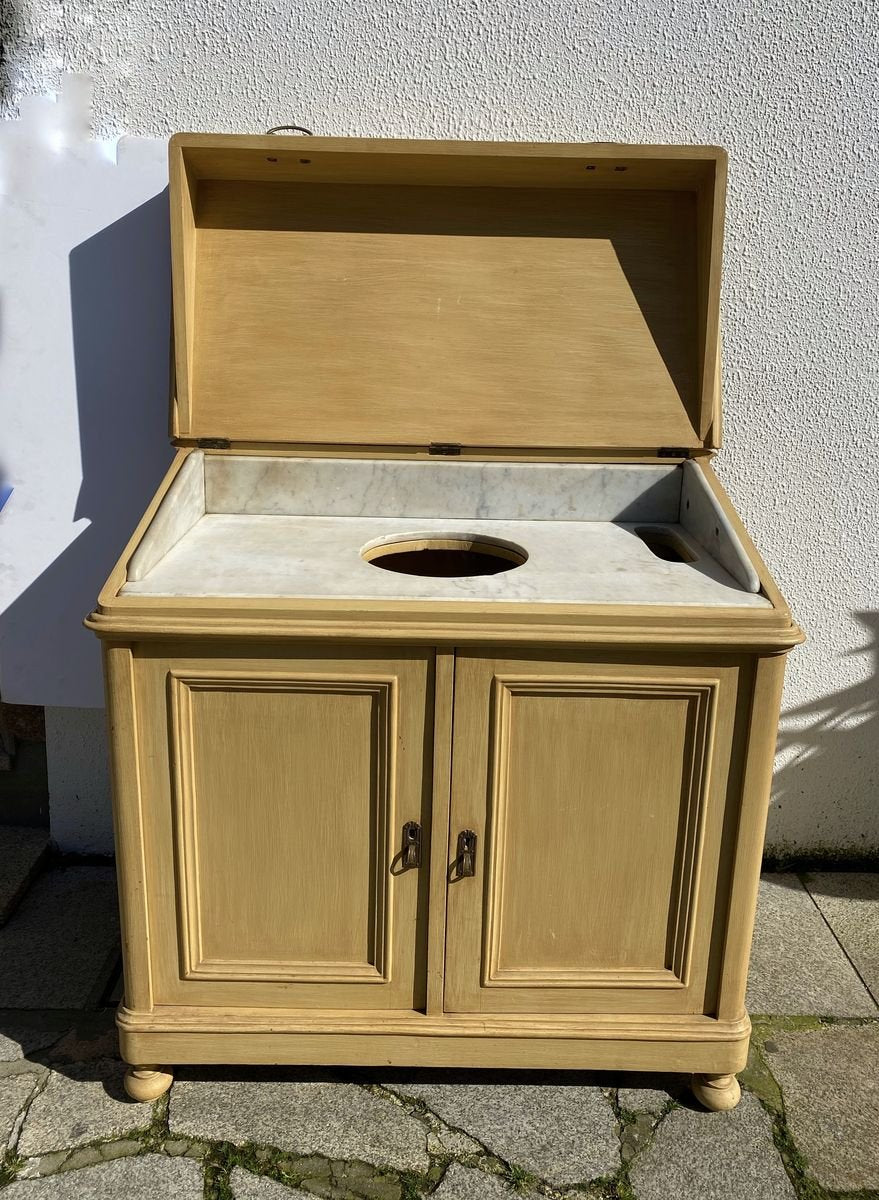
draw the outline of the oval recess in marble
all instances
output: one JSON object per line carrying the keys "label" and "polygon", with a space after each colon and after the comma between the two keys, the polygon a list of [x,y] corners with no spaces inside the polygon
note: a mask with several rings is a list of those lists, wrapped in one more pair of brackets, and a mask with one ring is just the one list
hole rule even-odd
{"label": "oval recess in marble", "polygon": [[528,560],[527,551],[515,543],[487,535],[468,532],[413,532],[376,539],[361,547],[361,557],[372,566],[397,573],[427,577],[459,578],[497,574],[515,569]]}
{"label": "oval recess in marble", "polygon": [[635,526],[633,532],[657,558],[673,563],[686,564],[696,562],[699,556],[691,546],[674,530],[662,525]]}

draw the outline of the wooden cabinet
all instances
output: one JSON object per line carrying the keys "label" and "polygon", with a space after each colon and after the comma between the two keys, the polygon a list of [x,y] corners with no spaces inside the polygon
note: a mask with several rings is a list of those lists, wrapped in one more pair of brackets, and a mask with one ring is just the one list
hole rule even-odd
{"label": "wooden cabinet", "polygon": [[785,656],[803,637],[709,463],[721,440],[719,311],[726,158],[718,147],[475,144],[310,138],[308,147],[281,139],[191,134],[171,139],[170,176],[175,357],[171,425],[179,453],[86,620],[104,644],[125,972],[118,1024],[130,1095],[149,1100],[170,1086],[169,1063],[274,1063],[693,1071],[697,1095],[712,1109],[733,1106],[750,1034],[744,998]]}
{"label": "wooden cabinet", "polygon": [[[126,958],[126,1009],[121,1019],[125,1055],[143,1061],[142,1044],[172,1045],[175,1058],[454,1063],[464,1054],[472,1065],[552,1065],[663,1066],[670,1046],[683,1064],[696,1039],[702,1066],[732,1068],[748,1044],[741,1022],[748,930],[737,946],[727,936],[735,905],[754,908],[753,831],[740,824],[764,813],[768,757],[750,795],[741,795],[763,705],[777,703],[780,670],[767,696],[758,695],[756,663],[750,657],[524,650],[511,656],[484,648],[296,644],[246,652],[181,643],[150,642],[106,653],[116,719],[113,737],[124,920],[136,943]],[[406,862],[406,827],[417,826],[417,855]],[[470,870],[462,869],[461,834],[473,836]],[[135,1092],[165,1076],[133,1077]],[[762,659],[763,674],[783,659]]]}
{"label": "wooden cabinet", "polygon": [[[452,763],[447,827],[433,852],[434,652],[415,649],[300,649],[296,656],[206,656],[193,648],[158,645],[136,655],[136,688],[142,715],[144,786],[151,796],[145,833],[153,861],[173,864],[173,888],[163,871],[150,887],[156,1003],[303,1009],[425,1011],[430,892],[447,913],[441,986],[443,1012],[500,1014],[700,1013],[712,1010],[711,939],[738,689],[743,662],[622,662],[571,654],[498,656],[460,649],[454,656],[451,720],[436,754]],[[462,874],[461,837],[474,834],[472,874]],[[407,865],[404,829],[417,825],[412,865]]]}

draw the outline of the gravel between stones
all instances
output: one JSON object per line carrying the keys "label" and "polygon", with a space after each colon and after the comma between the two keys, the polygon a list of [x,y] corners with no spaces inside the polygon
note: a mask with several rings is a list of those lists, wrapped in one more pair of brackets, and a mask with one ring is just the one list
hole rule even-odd
{"label": "gravel between stones", "polygon": [[203,1177],[200,1165],[189,1159],[150,1154],[132,1158],[125,1158],[41,1179],[15,1181],[1,1192],[4,1200],[114,1200],[203,1200]]}

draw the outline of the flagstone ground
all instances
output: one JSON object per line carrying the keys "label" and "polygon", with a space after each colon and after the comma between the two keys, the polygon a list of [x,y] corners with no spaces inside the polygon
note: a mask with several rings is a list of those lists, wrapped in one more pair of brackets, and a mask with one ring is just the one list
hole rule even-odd
{"label": "flagstone ground", "polygon": [[0,932],[0,1200],[191,1200],[295,1200],[304,1196],[339,1200],[494,1200],[514,1196],[622,1200],[879,1200],[879,876],[863,873],[769,874],[763,880],[749,996],[755,1032],[741,1106],[730,1114],[701,1112],[681,1077],[600,1073],[181,1068],[169,1095],[152,1105],[131,1103],[123,1094],[112,1014],[120,989],[114,888],[108,865],[42,861],[34,878],[33,855],[18,853],[26,884],[7,879],[5,895],[20,898]]}

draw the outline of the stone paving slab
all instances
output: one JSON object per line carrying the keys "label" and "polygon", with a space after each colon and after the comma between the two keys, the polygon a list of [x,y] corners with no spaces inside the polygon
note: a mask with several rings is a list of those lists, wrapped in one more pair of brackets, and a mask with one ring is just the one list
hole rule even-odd
{"label": "stone paving slab", "polygon": [[637,1113],[646,1112],[658,1115],[668,1106],[671,1098],[669,1092],[655,1088],[621,1087],[618,1090],[618,1104],[621,1110]]}
{"label": "stone paving slab", "polygon": [[52,1065],[77,1063],[100,1059],[118,1059],[118,1034],[115,1024],[115,1013],[112,1009],[97,1013],[87,1013],[61,1035],[48,1051],[46,1056]]}
{"label": "stone paving slab", "polygon": [[806,887],[877,1003],[879,1003],[879,873],[829,872],[812,874],[806,877]]}
{"label": "stone paving slab", "polygon": [[574,1084],[484,1083],[435,1082],[417,1072],[410,1077],[384,1079],[379,1082],[402,1095],[418,1099],[445,1122],[473,1136],[502,1160],[522,1167],[555,1186],[573,1185],[614,1171],[620,1166],[619,1145],[615,1115],[602,1089]]}
{"label": "stone paving slab", "polygon": [[747,1008],[752,1014],[803,1015],[813,1014],[846,1017],[879,1016],[879,1010],[807,892],[794,874],[773,874],[764,876],[761,885],[751,960],[751,972],[747,997]]}
{"label": "stone paving slab", "polygon": [[314,1200],[314,1193],[308,1193],[296,1188],[290,1188],[274,1180],[258,1176],[240,1167],[235,1166],[230,1174],[230,1187],[235,1200]]}
{"label": "stone paving slab", "polygon": [[261,1143],[299,1154],[317,1154],[336,1159],[353,1159],[379,1166],[422,1171],[428,1169],[427,1134],[424,1126],[391,1101],[376,1096],[355,1084],[330,1082],[323,1078],[279,1079],[276,1072],[240,1074],[231,1071],[205,1070],[181,1079],[172,1087],[169,1119],[172,1134],[227,1141]]}
{"label": "stone paving slab", "polygon": [[2,1191],[3,1200],[124,1200],[203,1200],[203,1179],[201,1165],[190,1159],[149,1154],[136,1157],[130,1157],[45,1178],[15,1181]]}
{"label": "stone paving slab", "polygon": [[439,1187],[433,1194],[434,1200],[514,1200],[515,1196],[526,1195],[522,1191],[514,1192],[504,1180],[475,1169],[467,1168],[457,1163],[452,1163],[449,1167]]}
{"label": "stone paving slab", "polygon": [[96,1140],[118,1137],[148,1128],[152,1119],[152,1105],[130,1102],[122,1089],[123,1065],[116,1060],[99,1060],[91,1063],[72,1065],[62,1071],[51,1071],[44,1088],[30,1106],[17,1147],[19,1154],[25,1157],[34,1157],[85,1145]]}
{"label": "stone paving slab", "polygon": [[32,1054],[51,1046],[64,1036],[65,1030],[46,1028],[42,1029],[13,1026],[6,1026],[0,1034],[0,1063],[11,1063],[20,1061]]}
{"label": "stone paving slab", "polygon": [[704,1113],[685,1108],[674,1109],[660,1124],[653,1142],[635,1158],[630,1168],[630,1181],[637,1200],[774,1200],[796,1200],[795,1192],[773,1142],[771,1121],[755,1097],[745,1092],[739,1107],[729,1113]]}
{"label": "stone paving slab", "polygon": [[0,927],[7,922],[37,872],[48,847],[48,832],[43,829],[36,829],[17,826],[0,826]]}
{"label": "stone paving slab", "polygon": [[13,1134],[20,1114],[41,1078],[37,1074],[20,1073],[0,1079],[0,1158],[8,1147]]}
{"label": "stone paving slab", "polygon": [[879,1024],[831,1026],[816,1030],[778,1033],[763,1044],[771,1070],[781,1087],[787,1121],[797,1147],[807,1160],[809,1173],[826,1188],[837,1190],[879,1189]]}
{"label": "stone paving slab", "polygon": [[55,868],[39,876],[6,926],[0,929],[0,960],[5,965],[0,977],[0,1009],[68,1009],[85,1007],[106,984],[119,940],[115,873],[112,867],[95,864]]}

